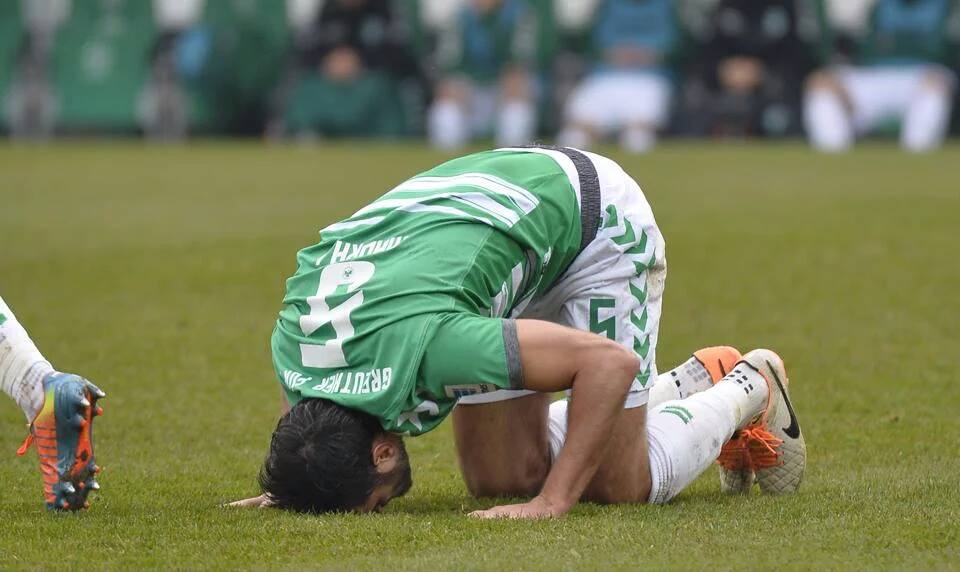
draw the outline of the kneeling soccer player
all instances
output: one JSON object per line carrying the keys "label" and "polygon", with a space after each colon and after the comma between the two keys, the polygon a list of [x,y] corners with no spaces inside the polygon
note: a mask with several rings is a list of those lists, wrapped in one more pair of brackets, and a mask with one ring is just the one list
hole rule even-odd
{"label": "kneeling soccer player", "polygon": [[[292,409],[280,418],[260,478],[264,495],[234,504],[281,507],[306,512],[377,510],[411,487],[410,469],[401,435],[418,435],[433,429],[452,411],[459,462],[469,491],[477,496],[530,496],[529,502],[476,512],[481,517],[547,517],[564,515],[579,499],[604,503],[667,502],[720,456],[722,488],[732,492],[748,491],[755,479],[766,493],[796,490],[805,464],[805,448],[786,391],[787,378],[780,357],[764,349],[741,356],[734,348],[709,348],[673,372],[657,377],[655,354],[666,268],[663,239],[640,188],[616,163],[604,157],[567,148],[531,147],[494,150],[455,159],[407,180],[348,219],[322,229],[320,244],[301,250],[272,339],[274,366]],[[550,404],[549,392],[570,390],[569,399]]]}
{"label": "kneeling soccer player", "polygon": [[31,444],[36,444],[43,479],[45,504],[49,510],[77,510],[88,507],[88,493],[100,488],[95,476],[100,471],[94,462],[92,424],[93,418],[103,413],[95,403],[107,394],[82,377],[56,371],[40,352],[4,301],[0,297],[0,388],[21,407],[29,424],[29,434],[17,455],[24,455]]}

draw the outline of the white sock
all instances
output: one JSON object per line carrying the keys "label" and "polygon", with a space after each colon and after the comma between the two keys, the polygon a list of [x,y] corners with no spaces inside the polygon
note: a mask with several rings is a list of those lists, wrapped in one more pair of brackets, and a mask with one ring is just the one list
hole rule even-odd
{"label": "white sock", "polygon": [[652,484],[649,502],[659,504],[668,502],[692,482],[716,460],[724,443],[728,441],[736,430],[742,428],[766,407],[769,390],[765,380],[758,372],[741,363],[733,371],[713,387],[681,401],[669,401],[649,410],[647,424],[649,456]]}
{"label": "white sock", "polygon": [[503,103],[499,113],[496,134],[496,144],[501,147],[518,146],[531,143],[533,138],[536,125],[536,111],[531,101],[513,100]]}
{"label": "white sock", "polygon": [[825,152],[839,152],[847,150],[852,145],[854,137],[851,121],[838,96],[831,91],[823,89],[813,89],[806,97],[804,103],[804,121],[811,143],[817,150]]}
{"label": "white sock", "polygon": [[0,297],[0,389],[14,399],[23,411],[29,423],[35,418],[43,404],[44,396],[42,381],[46,376],[54,371],[49,362],[44,358],[4,301]]}
{"label": "white sock", "polygon": [[564,444],[567,430],[567,417],[569,400],[565,398],[554,402],[549,406],[548,425],[548,438],[551,455],[551,463],[556,460]]}
{"label": "white sock", "polygon": [[672,370],[659,375],[650,390],[647,406],[649,411],[662,403],[673,400],[681,400],[708,389],[713,386],[710,374],[700,361],[693,356],[684,363]]}
{"label": "white sock", "polygon": [[911,101],[904,118],[901,135],[901,145],[906,149],[913,152],[924,152],[932,150],[940,146],[944,137],[948,125],[951,108],[950,101],[951,91],[928,87],[920,90],[919,94]]}
{"label": "white sock", "polygon": [[[672,370],[659,375],[651,388],[647,405],[649,411],[664,402],[684,399],[713,387],[713,383],[709,373],[698,359],[693,357]],[[552,403],[549,410],[548,425],[548,438],[551,450],[552,461],[556,459],[564,443],[567,429],[567,421],[568,399],[563,399]]]}
{"label": "white sock", "polygon": [[453,101],[447,100],[441,100],[434,103],[429,112],[428,123],[428,132],[430,141],[433,146],[443,149],[454,149],[464,146],[468,141],[470,136],[468,120],[465,112],[461,105]]}
{"label": "white sock", "polygon": [[620,144],[623,149],[629,152],[638,154],[649,152],[654,146],[656,142],[656,133],[651,129],[640,127],[629,127],[622,132],[620,138]]}

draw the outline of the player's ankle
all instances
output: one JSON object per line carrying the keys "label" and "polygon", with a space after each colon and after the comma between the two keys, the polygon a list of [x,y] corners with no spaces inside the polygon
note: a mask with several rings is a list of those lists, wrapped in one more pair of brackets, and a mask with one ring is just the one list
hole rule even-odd
{"label": "player's ankle", "polygon": [[738,430],[757,422],[764,417],[769,406],[771,391],[768,380],[753,366],[745,361],[737,363],[731,371],[715,385],[715,389],[726,393],[738,403],[736,428]]}

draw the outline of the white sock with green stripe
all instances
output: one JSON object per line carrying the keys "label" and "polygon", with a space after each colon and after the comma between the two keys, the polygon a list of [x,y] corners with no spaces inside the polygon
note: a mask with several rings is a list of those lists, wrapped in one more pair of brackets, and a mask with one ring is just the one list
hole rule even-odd
{"label": "white sock with green stripe", "polygon": [[[658,405],[669,401],[683,399],[711,388],[713,384],[709,373],[698,359],[694,357],[675,368],[658,376],[650,390],[647,405],[649,411]],[[556,458],[565,441],[565,437],[567,429],[567,399],[552,402],[549,413],[548,436],[551,449],[552,458]]]}
{"label": "white sock with green stripe", "polygon": [[737,376],[730,374],[711,388],[684,399],[665,402],[649,410],[647,424],[649,458],[652,482],[649,502],[659,504],[667,502],[678,494],[715,461],[722,447],[732,436],[734,432],[749,423],[766,406],[769,389],[763,377],[751,368],[741,368],[745,372]]}
{"label": "white sock with green stripe", "polygon": [[34,419],[42,406],[44,399],[42,380],[54,370],[48,361],[44,358],[4,301],[0,297],[0,389],[13,398],[21,408],[29,421]]}

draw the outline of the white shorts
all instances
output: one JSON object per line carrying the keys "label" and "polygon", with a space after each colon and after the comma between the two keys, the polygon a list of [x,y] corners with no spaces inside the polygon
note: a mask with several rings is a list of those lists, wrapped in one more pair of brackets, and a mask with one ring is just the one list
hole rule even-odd
{"label": "white shorts", "polygon": [[925,78],[931,73],[941,73],[948,77],[953,77],[952,72],[940,65],[914,65],[898,67],[841,67],[836,70],[836,75],[842,87],[850,99],[853,109],[853,121],[856,132],[862,134],[876,128],[886,121],[901,119],[924,84]]}
{"label": "white shorts", "polygon": [[658,128],[663,126],[668,120],[672,90],[671,82],[659,74],[647,72],[601,72],[589,76],[573,93],[567,105],[566,118],[568,122],[590,126],[606,136],[631,124],[643,124]]}
{"label": "white shorts", "polygon": [[[651,209],[637,183],[614,161],[593,153],[580,152],[588,158],[595,169],[599,185],[601,221],[596,235],[549,291],[513,317],[545,320],[606,336],[633,350],[641,360],[641,369],[628,394],[625,407],[638,407],[647,403],[649,389],[657,377],[656,356],[661,306],[666,274],[665,241],[658,228]],[[459,404],[479,404],[506,400],[534,393],[526,390],[501,390],[462,398]],[[563,167],[579,189],[578,172],[570,159],[560,151],[539,147],[535,151],[553,156]]]}

